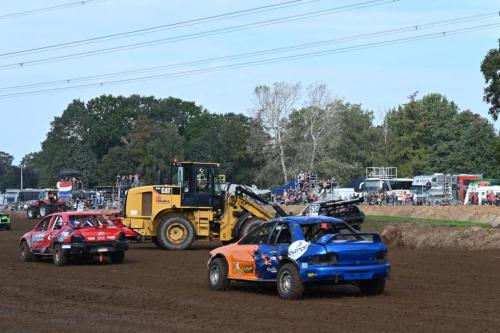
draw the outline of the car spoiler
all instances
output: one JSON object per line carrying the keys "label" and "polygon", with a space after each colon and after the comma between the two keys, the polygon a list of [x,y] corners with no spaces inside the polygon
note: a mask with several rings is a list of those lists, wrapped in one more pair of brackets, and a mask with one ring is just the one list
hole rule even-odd
{"label": "car spoiler", "polygon": [[313,243],[316,243],[324,245],[329,243],[335,240],[348,240],[352,241],[354,237],[357,240],[366,240],[365,237],[371,237],[373,241],[373,243],[377,243],[382,242],[381,238],[380,237],[377,233],[354,233],[350,234],[329,234],[322,237]]}

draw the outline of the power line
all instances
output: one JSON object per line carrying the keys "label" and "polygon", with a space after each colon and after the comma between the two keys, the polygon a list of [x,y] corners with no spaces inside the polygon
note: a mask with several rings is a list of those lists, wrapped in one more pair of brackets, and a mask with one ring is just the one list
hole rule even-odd
{"label": "power line", "polygon": [[295,51],[335,44],[362,40],[370,38],[379,37],[410,32],[426,30],[444,26],[467,23],[499,16],[498,12],[489,12],[475,15],[451,19],[436,21],[423,24],[409,26],[356,35],[324,40],[262,50],[231,55],[208,58],[180,63],[163,65],[123,71],[93,75],[72,78],[60,80],[56,80],[19,85],[6,87],[0,87],[0,90],[8,91],[55,85],[68,84],[106,78],[117,77],[150,72],[155,72],[160,70],[187,67],[195,65],[200,65],[229,60],[235,60],[285,52]]}
{"label": "power line", "polygon": [[31,15],[58,10],[69,8],[76,7],[84,6],[93,3],[103,2],[107,0],[82,0],[78,1],[47,7],[45,7],[29,10],[4,14],[0,15],[0,20],[8,19],[22,16]]}
{"label": "power line", "polygon": [[232,18],[277,10],[321,1],[322,0],[293,0],[270,5],[263,6],[230,12],[209,16],[160,25],[128,31],[79,40],[54,44],[16,51],[0,53],[0,58],[6,58],[44,52],[91,44],[106,41],[136,36],[151,33],[179,28]]}
{"label": "power line", "polygon": [[0,95],[0,98],[8,98],[46,93],[53,92],[86,88],[105,86],[119,85],[128,83],[139,82],[200,74],[263,65],[304,59],[328,55],[360,50],[390,45],[400,44],[415,41],[431,39],[441,37],[445,37],[500,27],[500,23],[488,24],[458,29],[425,34],[414,36],[362,44],[340,48],[331,49],[279,57],[258,60],[240,63],[205,68],[164,74],[147,76],[104,82],[84,84],[75,86],[54,88],[13,93]]}
{"label": "power line", "polygon": [[88,51],[64,55],[26,61],[2,65],[0,65],[0,70],[16,68],[48,63],[56,62],[64,60],[74,59],[97,55],[140,48],[162,44],[194,39],[212,36],[259,27],[269,26],[275,24],[295,21],[313,17],[323,16],[335,13],[343,12],[385,4],[392,3],[400,0],[373,0],[344,6],[336,7],[324,10],[320,10],[273,19],[216,29],[195,33],[159,39],[107,48]]}

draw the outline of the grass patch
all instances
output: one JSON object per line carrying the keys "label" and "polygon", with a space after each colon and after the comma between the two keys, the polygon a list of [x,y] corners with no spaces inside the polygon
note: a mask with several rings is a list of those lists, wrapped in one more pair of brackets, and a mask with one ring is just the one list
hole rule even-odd
{"label": "grass patch", "polygon": [[434,219],[422,218],[403,216],[392,216],[370,215],[366,215],[365,222],[362,229],[376,232],[380,232],[384,227],[388,223],[419,223],[431,225],[436,226],[455,227],[460,228],[473,227],[490,228],[491,225],[484,223],[479,223],[467,221],[453,220]]}

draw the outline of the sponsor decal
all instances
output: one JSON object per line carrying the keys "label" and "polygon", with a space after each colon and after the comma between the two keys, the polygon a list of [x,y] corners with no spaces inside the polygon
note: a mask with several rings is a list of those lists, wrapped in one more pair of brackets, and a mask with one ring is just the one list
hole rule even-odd
{"label": "sponsor decal", "polygon": [[317,277],[317,274],[315,273],[309,273],[307,274],[308,278],[312,278]]}
{"label": "sponsor decal", "polygon": [[267,270],[268,272],[273,273],[277,273],[277,271],[276,267],[268,267]]}
{"label": "sponsor decal", "polygon": [[242,265],[238,262],[236,263],[235,264],[235,268],[234,270],[236,274],[238,274],[253,273],[254,271],[253,266],[247,265]]}
{"label": "sponsor decal", "polygon": [[288,253],[288,255],[291,259],[296,260],[300,258],[307,250],[309,246],[310,243],[303,240],[299,240],[294,242],[289,246]]}
{"label": "sponsor decal", "polygon": [[302,269],[307,269],[308,267],[308,263],[302,263],[301,265]]}
{"label": "sponsor decal", "polygon": [[269,266],[271,265],[271,261],[270,257],[266,256],[268,255],[263,254],[262,253],[261,258],[264,262],[264,265]]}
{"label": "sponsor decal", "polygon": [[63,244],[62,247],[62,249],[70,249],[71,247],[71,245],[69,244]]}
{"label": "sponsor decal", "polygon": [[172,192],[172,188],[170,187],[154,187],[155,191],[161,194],[171,194]]}
{"label": "sponsor decal", "polygon": [[253,273],[253,267],[251,266],[244,266],[243,269],[244,272],[247,273]]}
{"label": "sponsor decal", "polygon": [[309,214],[307,214],[311,217],[314,217],[319,216],[320,207],[319,203],[315,202],[316,203],[312,203],[309,208]]}
{"label": "sponsor decal", "polygon": [[170,200],[166,198],[162,198],[159,194],[158,196],[156,196],[155,200],[157,204],[169,204],[170,202]]}
{"label": "sponsor decal", "polygon": [[32,242],[39,242],[43,241],[43,240],[45,236],[44,234],[36,234],[32,236],[31,239]]}

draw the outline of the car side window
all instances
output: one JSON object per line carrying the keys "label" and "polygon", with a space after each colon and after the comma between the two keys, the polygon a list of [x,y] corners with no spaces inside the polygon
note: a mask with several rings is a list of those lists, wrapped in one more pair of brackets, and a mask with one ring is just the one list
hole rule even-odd
{"label": "car side window", "polygon": [[245,236],[239,243],[241,245],[245,245],[262,244],[267,243],[270,234],[274,225],[274,223],[266,223],[262,225],[261,225],[250,231],[250,233]]}
{"label": "car side window", "polygon": [[50,219],[51,218],[45,218],[38,224],[36,230],[39,231],[47,231],[49,225]]}
{"label": "car side window", "polygon": [[55,219],[52,229],[55,230],[60,230],[62,228],[63,222],[62,218],[59,216]]}
{"label": "car side window", "polygon": [[278,223],[274,229],[271,235],[269,243],[272,244],[290,244],[291,242],[291,235],[290,230],[287,224],[282,223]]}
{"label": "car side window", "polygon": [[282,245],[286,244],[287,245],[291,244],[292,240],[292,236],[288,225],[283,225],[283,227],[280,232],[277,239],[276,244]]}

